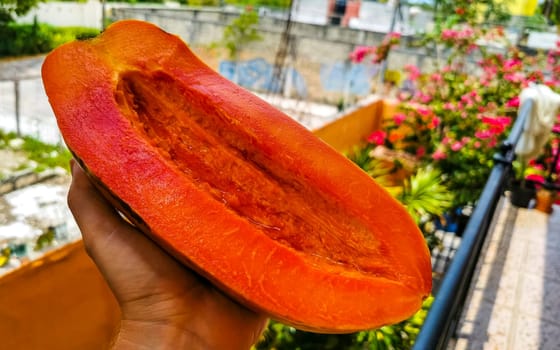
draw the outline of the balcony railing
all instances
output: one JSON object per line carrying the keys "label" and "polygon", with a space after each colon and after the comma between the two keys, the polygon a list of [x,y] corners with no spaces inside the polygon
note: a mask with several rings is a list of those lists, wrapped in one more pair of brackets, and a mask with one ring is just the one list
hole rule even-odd
{"label": "balcony railing", "polygon": [[522,105],[508,138],[502,143],[499,153],[494,156],[495,163],[463,234],[461,243],[447,269],[439,287],[430,311],[416,340],[414,350],[431,350],[446,349],[451,338],[454,334],[465,303],[471,281],[499,201],[512,170],[512,166],[515,156],[514,150],[523,132],[526,121],[530,114],[533,106],[533,101],[529,100]]}

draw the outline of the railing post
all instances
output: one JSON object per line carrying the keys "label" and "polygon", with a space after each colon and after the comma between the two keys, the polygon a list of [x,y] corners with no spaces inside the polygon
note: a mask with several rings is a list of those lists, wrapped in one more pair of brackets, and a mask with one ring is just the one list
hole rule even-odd
{"label": "railing post", "polygon": [[14,91],[15,109],[16,129],[16,130],[18,137],[21,137],[20,113],[20,81],[16,79],[14,81]]}
{"label": "railing post", "polygon": [[495,163],[463,234],[463,239],[453,259],[446,272],[434,301],[414,345],[414,350],[441,350],[446,349],[450,338],[454,335],[469,289],[472,278],[498,202],[503,191],[504,184],[510,174],[515,156],[515,148],[522,134],[533,107],[534,101],[529,100],[519,108],[517,119],[510,132],[508,137],[501,146],[500,153],[494,157]]}

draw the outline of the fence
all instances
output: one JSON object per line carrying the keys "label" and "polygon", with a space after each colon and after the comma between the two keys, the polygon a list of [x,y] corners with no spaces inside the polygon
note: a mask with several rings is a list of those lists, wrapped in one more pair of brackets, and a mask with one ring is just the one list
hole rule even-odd
{"label": "fence", "polygon": [[431,309],[417,338],[414,348],[416,350],[432,350],[446,349],[449,342],[454,333],[466,299],[470,284],[497,206],[509,176],[512,169],[512,163],[515,157],[514,150],[523,132],[525,121],[529,116],[533,105],[532,100],[522,105],[515,123],[508,138],[501,146],[500,152],[494,156],[495,163],[477,204],[464,231],[462,240],[444,276]]}
{"label": "fence", "polygon": [[3,131],[14,132],[19,136],[31,136],[48,143],[55,144],[62,142],[61,138],[56,125],[56,121],[52,112],[43,88],[40,75],[36,74],[25,74],[16,76],[0,77],[0,127]]}

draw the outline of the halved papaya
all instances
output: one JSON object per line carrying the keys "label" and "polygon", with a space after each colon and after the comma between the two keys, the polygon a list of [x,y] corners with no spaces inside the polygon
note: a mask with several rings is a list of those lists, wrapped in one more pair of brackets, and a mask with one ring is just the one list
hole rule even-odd
{"label": "halved papaya", "polygon": [[428,249],[420,232],[403,207],[365,173],[292,119],[218,74],[198,59],[181,40],[148,23],[128,20],[113,24],[97,38],[65,44],[48,55],[42,69],[44,85],[65,142],[82,165],[127,216],[148,235],[183,263],[197,271],[238,301],[277,320],[301,329],[327,333],[341,333],[373,328],[403,320],[418,310],[431,289],[431,267]]}

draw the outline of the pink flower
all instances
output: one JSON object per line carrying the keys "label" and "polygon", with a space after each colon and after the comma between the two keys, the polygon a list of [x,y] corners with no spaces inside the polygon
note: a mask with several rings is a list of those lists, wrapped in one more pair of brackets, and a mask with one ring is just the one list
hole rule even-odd
{"label": "pink flower", "polygon": [[436,129],[434,128],[436,128],[440,125],[441,121],[439,117],[434,116],[432,119],[430,128]]}
{"label": "pink flower", "polygon": [[419,96],[421,102],[425,104],[429,103],[432,99],[432,96],[431,96],[427,94],[422,94],[422,92]]}
{"label": "pink flower", "polygon": [[443,80],[443,76],[439,73],[433,73],[430,78],[432,81],[437,82],[441,82]]}
{"label": "pink flower", "polygon": [[495,134],[489,130],[482,130],[480,131],[476,131],[475,133],[475,137],[477,137],[479,139],[488,139],[490,138]]}
{"label": "pink flower", "polygon": [[351,52],[349,57],[353,63],[361,63],[367,55],[374,52],[375,48],[374,47],[364,46],[357,46],[352,53]]}
{"label": "pink flower", "polygon": [[438,148],[432,155],[432,159],[437,160],[441,160],[446,158],[447,156],[443,150]]}
{"label": "pink flower", "polygon": [[421,115],[423,116],[427,116],[430,115],[431,111],[428,107],[424,106],[421,106],[417,108],[417,112]]}
{"label": "pink flower", "polygon": [[479,141],[475,141],[473,144],[473,146],[477,149],[479,149],[481,146],[481,142]]}
{"label": "pink flower", "polygon": [[467,54],[469,54],[473,52],[478,46],[477,45],[473,43],[474,44],[470,44],[467,48]]}
{"label": "pink flower", "polygon": [[520,101],[519,96],[514,96],[516,97],[511,98],[506,104],[507,107],[518,108],[520,104]]}
{"label": "pink flower", "polygon": [[518,72],[514,73],[509,73],[504,75],[504,79],[511,82],[515,83],[519,83],[523,81],[524,77],[524,76],[522,73]]}
{"label": "pink flower", "polygon": [[441,38],[444,40],[452,40],[458,37],[458,32],[454,30],[450,29],[444,29],[441,34]]}
{"label": "pink flower", "polygon": [[544,183],[545,181],[545,180],[544,176],[537,174],[528,174],[525,178],[526,180],[531,181],[537,183]]}
{"label": "pink flower", "polygon": [[412,81],[417,81],[421,74],[419,68],[414,65],[410,64],[403,66],[404,72],[405,70],[408,74],[408,78]]}
{"label": "pink flower", "polygon": [[368,142],[378,145],[380,145],[384,144],[386,136],[386,132],[381,130],[376,130],[378,131],[374,131],[367,139]]}
{"label": "pink flower", "polygon": [[511,118],[510,117],[502,116],[491,117],[487,116],[482,116],[482,117],[481,121],[486,124],[490,126],[490,131],[496,134],[502,133],[511,122]]}
{"label": "pink flower", "polygon": [[405,121],[407,117],[406,115],[402,113],[398,113],[393,116],[393,119],[396,125],[400,125]]}
{"label": "pink flower", "polygon": [[553,78],[552,79],[548,79],[544,81],[544,84],[554,89],[556,86],[560,84],[560,80],[557,80]]}
{"label": "pink flower", "polygon": [[467,104],[471,101],[471,97],[470,94],[465,94],[461,96],[461,101],[466,104]]}
{"label": "pink flower", "polygon": [[509,59],[504,62],[504,69],[509,70],[515,69],[522,66],[522,61],[518,59]]}
{"label": "pink flower", "polygon": [[401,37],[401,33],[397,32],[389,32],[387,36],[389,39],[390,40],[400,39]]}
{"label": "pink flower", "polygon": [[443,109],[452,111],[455,110],[455,106],[451,102],[447,102],[443,105]]}
{"label": "pink flower", "polygon": [[460,150],[461,148],[462,150],[463,144],[461,142],[457,141],[455,142],[451,145],[451,149],[456,152]]}

